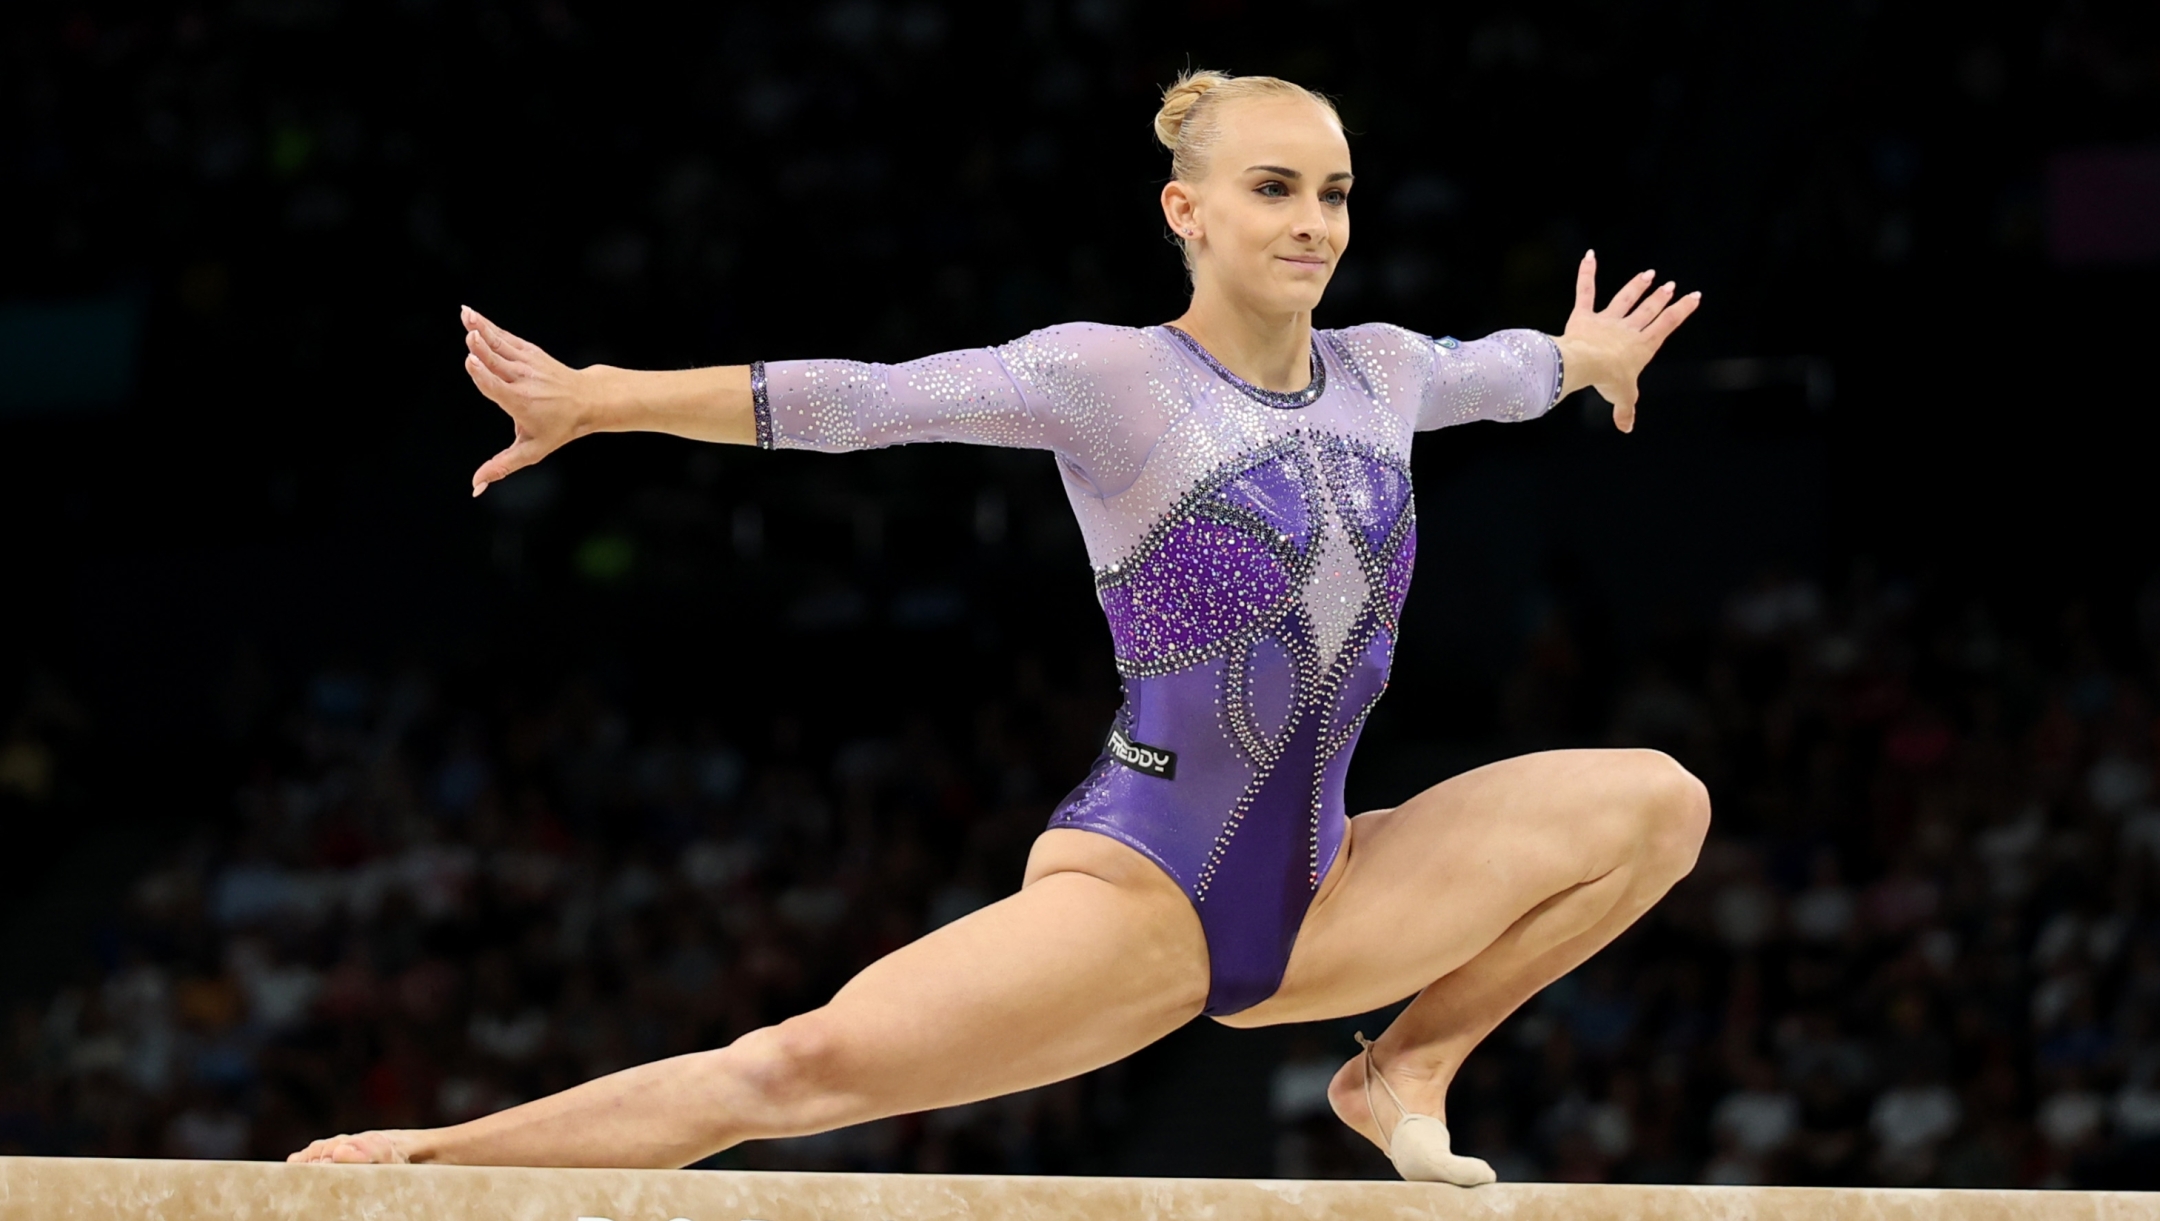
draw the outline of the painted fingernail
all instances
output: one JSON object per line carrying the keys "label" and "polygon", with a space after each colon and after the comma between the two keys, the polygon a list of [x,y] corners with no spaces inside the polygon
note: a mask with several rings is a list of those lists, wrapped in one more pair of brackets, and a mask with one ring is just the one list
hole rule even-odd
{"label": "painted fingernail", "polygon": [[1594,249],[1587,249],[1585,256],[1586,259],[1594,259],[1595,255]]}
{"label": "painted fingernail", "polygon": [[1676,282],[1672,281],[1667,281],[1660,291],[1665,292],[1672,292],[1676,287]]}

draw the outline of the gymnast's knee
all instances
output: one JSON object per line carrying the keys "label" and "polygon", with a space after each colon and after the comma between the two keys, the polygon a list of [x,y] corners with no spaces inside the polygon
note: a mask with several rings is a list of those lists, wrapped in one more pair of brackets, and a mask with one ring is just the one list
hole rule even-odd
{"label": "gymnast's knee", "polygon": [[1711,804],[1706,785],[1671,756],[1656,750],[1629,750],[1630,766],[1640,819],[1638,858],[1676,879],[1692,871],[1710,824]]}
{"label": "gymnast's knee", "polygon": [[815,1116],[829,1109],[845,1078],[843,1044],[820,1013],[815,1011],[745,1034],[726,1049],[735,1061],[739,1079],[757,1098],[778,1133],[813,1121]]}

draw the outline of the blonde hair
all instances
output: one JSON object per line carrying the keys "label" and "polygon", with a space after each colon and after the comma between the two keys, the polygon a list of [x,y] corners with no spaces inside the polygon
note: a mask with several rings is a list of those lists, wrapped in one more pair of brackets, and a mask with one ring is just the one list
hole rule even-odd
{"label": "blonde hair", "polygon": [[1240,100],[1285,97],[1304,98],[1323,108],[1339,130],[1343,124],[1331,100],[1296,83],[1270,76],[1237,76],[1205,69],[1188,69],[1164,90],[1163,101],[1153,121],[1156,138],[1172,153],[1172,178],[1191,183],[1205,175],[1207,155],[1219,134],[1218,114],[1224,104]]}

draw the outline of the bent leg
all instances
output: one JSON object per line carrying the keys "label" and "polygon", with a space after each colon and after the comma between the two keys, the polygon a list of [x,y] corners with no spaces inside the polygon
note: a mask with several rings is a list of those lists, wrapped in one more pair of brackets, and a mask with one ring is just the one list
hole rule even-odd
{"label": "bent leg", "polygon": [[[1451,779],[1394,809],[1355,818],[1341,877],[1315,904],[1300,932],[1281,992],[1231,1020],[1240,1025],[1319,1019],[1365,1012],[1415,992],[1418,997],[1374,1044],[1376,1060],[1411,1110],[1442,1117],[1445,1089],[1467,1053],[1517,1007],[1624,931],[1692,867],[1709,821],[1708,799],[1699,783],[1665,755],[1647,751],[1555,751],[1502,761]],[[1364,1107],[1363,1057],[1355,1057],[1339,1073],[1330,1095],[1342,1117],[1384,1147],[1382,1132]]]}
{"label": "bent leg", "polygon": [[428,1160],[527,1165],[680,1167],[740,1141],[817,1132],[895,1114],[969,1102],[1058,1081],[1111,1063],[1175,1030],[1199,1012],[1208,988],[1208,958],[1199,922],[1183,892],[1159,868],[1123,844],[1088,832],[1053,829],[1039,838],[1022,891],[941,928],[872,964],[818,1009],[746,1035],[727,1047],[644,1065],[457,1127],[414,1133],[369,1134],[374,1143],[341,1156],[333,1142],[318,1142],[293,1160]]}

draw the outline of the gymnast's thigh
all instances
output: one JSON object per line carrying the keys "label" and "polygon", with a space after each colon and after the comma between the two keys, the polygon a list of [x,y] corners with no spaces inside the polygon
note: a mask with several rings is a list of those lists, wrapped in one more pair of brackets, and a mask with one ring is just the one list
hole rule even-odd
{"label": "gymnast's thigh", "polygon": [[1230,1025],[1253,1026],[1361,1014],[1411,995],[1474,957],[1538,903],[1600,873],[1615,837],[1626,833],[1625,812],[1609,799],[1616,783],[1644,752],[1566,749],[1507,759],[1449,778],[1395,807],[1351,818],[1342,851],[1302,922],[1281,987],[1265,1002],[1223,1019]]}
{"label": "gymnast's thigh", "polygon": [[813,1037],[834,1077],[878,1114],[951,1105],[1059,1081],[1113,1062],[1173,1031],[1199,1013],[1208,989],[1208,958],[1199,922],[1184,894],[1161,870],[1129,847],[1091,832],[1052,830],[1037,843],[1022,891],[935,930],[873,964],[843,987],[828,1005],[787,1024]]}

